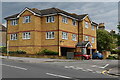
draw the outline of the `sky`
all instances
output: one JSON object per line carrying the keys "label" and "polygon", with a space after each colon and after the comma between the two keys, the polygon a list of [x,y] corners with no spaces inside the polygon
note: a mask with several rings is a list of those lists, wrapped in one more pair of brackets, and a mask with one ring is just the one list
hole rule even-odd
{"label": "sky", "polygon": [[5,20],[3,18],[4,18],[13,14],[15,14],[20,12],[26,7],[33,8],[37,8],[41,10],[41,9],[45,9],[49,8],[54,7],[64,10],[70,13],[75,13],[80,15],[81,14],[86,14],[86,12],[89,16],[91,20],[97,23],[105,23],[106,29],[106,30],[111,31],[109,30],[113,30],[117,31],[118,19],[118,2],[2,2],[2,19],[2,23],[5,24]]}

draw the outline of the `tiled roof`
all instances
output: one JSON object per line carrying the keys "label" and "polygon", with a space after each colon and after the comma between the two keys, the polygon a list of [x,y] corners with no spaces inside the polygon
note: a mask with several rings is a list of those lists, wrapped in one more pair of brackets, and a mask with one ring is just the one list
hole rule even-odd
{"label": "tiled roof", "polygon": [[[74,18],[80,20],[82,19],[87,15],[89,14],[78,15],[76,14],[72,14],[57,8],[53,8],[55,7],[51,8],[40,10],[33,8],[34,9],[29,8],[27,8],[37,14],[41,15],[42,16],[51,14],[60,13],[61,13]],[[10,16],[6,17],[5,19],[16,18],[19,14],[20,13]]]}

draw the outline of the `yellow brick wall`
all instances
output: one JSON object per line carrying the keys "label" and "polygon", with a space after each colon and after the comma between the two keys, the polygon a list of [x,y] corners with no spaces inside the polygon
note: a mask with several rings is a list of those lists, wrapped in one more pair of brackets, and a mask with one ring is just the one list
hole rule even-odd
{"label": "yellow brick wall", "polygon": [[[55,21],[52,23],[47,23],[46,20],[46,16],[43,17],[35,16],[30,12],[28,11],[26,11],[20,16],[18,25],[16,26],[12,26],[10,25],[11,21],[8,21],[8,33],[12,33],[19,32],[18,35],[18,39],[16,40],[11,40],[10,39],[10,34],[7,35],[8,39],[10,41],[9,46],[20,46],[18,47],[12,47],[8,48],[12,51],[15,50],[13,51],[20,50],[25,51],[30,54],[33,54],[42,50],[47,49],[58,52],[59,50],[59,46],[57,45],[60,45],[62,47],[73,47],[75,48],[76,43],[77,45],[78,37],[78,21],[76,26],[72,25],[72,19],[68,18],[68,22],[67,24],[62,22],[62,17],[61,15],[57,16],[59,15],[53,16],[55,17]],[[79,34],[87,34],[93,36],[97,37],[96,36],[96,30],[93,31],[91,28],[91,24],[87,30],[84,26],[84,21],[83,21],[79,23],[80,25],[79,30],[80,30]],[[26,40],[22,39],[22,33],[25,31],[30,31],[31,35],[31,39]],[[49,31],[54,31],[55,34],[55,38],[53,39],[46,39],[46,32]],[[23,16],[25,16],[26,15],[30,15],[31,17],[31,22],[29,23],[23,23]],[[68,34],[68,40],[63,40],[62,37],[62,32],[67,32]],[[72,34],[76,34],[77,36],[77,41],[73,41],[72,38]],[[84,35],[79,35],[80,37],[79,39],[80,41],[84,40]],[[92,44],[93,46],[93,48],[96,48],[96,43]],[[88,18],[84,19],[89,21],[89,19]],[[59,27],[59,32],[58,31],[58,25]],[[91,41],[91,36],[90,38],[90,43]],[[60,43],[61,40],[64,41]],[[59,25],[58,23],[59,20]],[[57,35],[59,34],[59,36]],[[59,37],[59,41],[58,38]]]}
{"label": "yellow brick wall", "polygon": [[[72,23],[72,19],[68,18],[67,17],[68,21],[67,23],[63,23],[62,21],[62,17],[60,14],[59,19],[59,29],[63,31],[61,31],[59,32],[60,38],[59,37],[60,42],[61,40],[65,42],[61,42],[60,45],[62,46],[75,47],[75,46],[77,42],[77,41],[73,41],[72,38],[72,34],[76,34],[77,35],[77,39],[78,41],[78,22],[77,22],[75,27]],[[67,32],[68,34],[68,39],[66,40],[62,39],[62,32]]]}

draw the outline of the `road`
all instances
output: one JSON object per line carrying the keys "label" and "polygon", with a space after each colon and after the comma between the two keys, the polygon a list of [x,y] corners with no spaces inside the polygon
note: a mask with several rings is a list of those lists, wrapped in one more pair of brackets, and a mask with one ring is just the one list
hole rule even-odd
{"label": "road", "polygon": [[68,66],[64,67],[59,65],[46,63],[28,63],[15,61],[3,59],[2,62],[2,77],[5,78],[51,78],[48,80],[52,80],[50,79],[55,78],[55,80],[59,80],[57,79],[60,78],[63,80],[64,79],[72,79],[79,80],[80,77],[80,80],[83,78],[108,78],[111,80],[113,79],[111,78],[115,78],[114,77],[102,74],[98,72],[99,73],[91,72],[90,70],[86,71],[82,69],[70,69],[70,65],[68,68]]}

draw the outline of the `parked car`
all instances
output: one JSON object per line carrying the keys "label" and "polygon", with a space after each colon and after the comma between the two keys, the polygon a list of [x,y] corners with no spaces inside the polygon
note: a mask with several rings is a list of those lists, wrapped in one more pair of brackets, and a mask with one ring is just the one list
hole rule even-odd
{"label": "parked car", "polygon": [[82,54],[76,53],[75,52],[74,57],[82,57],[82,59],[87,60],[91,59],[90,55]]}
{"label": "parked car", "polygon": [[101,53],[97,52],[96,52],[92,54],[92,59],[103,59],[103,55]]}

